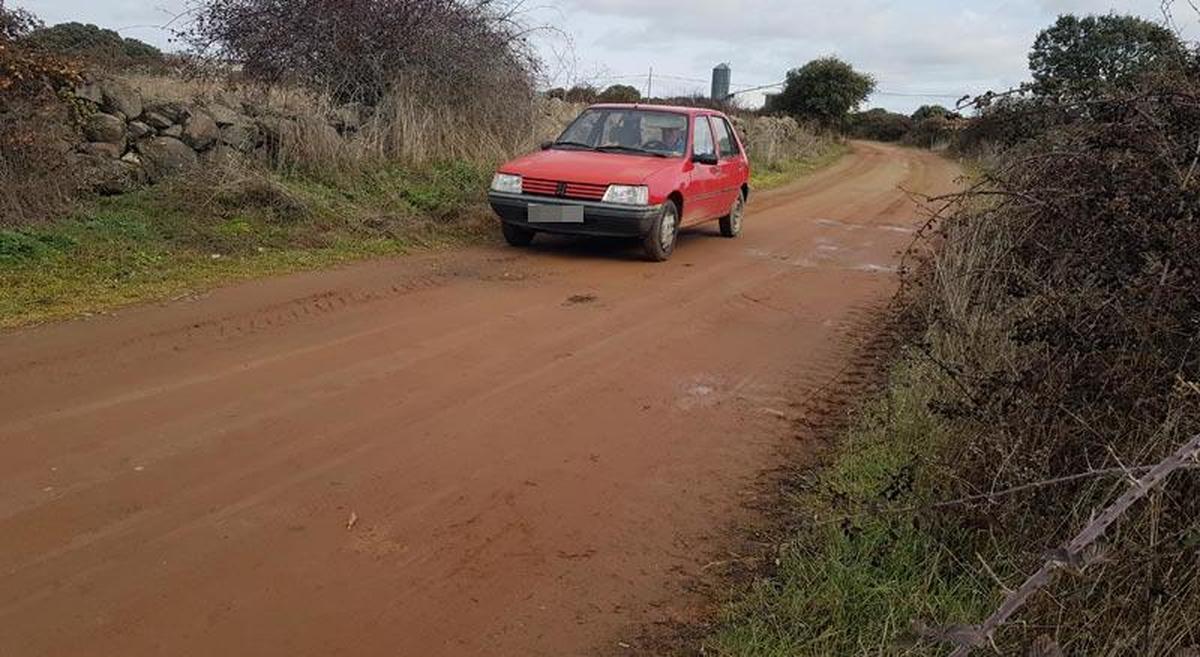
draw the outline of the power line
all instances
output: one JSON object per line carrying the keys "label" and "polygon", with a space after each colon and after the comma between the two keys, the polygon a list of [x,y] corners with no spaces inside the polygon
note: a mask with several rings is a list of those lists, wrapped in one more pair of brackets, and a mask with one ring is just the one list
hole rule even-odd
{"label": "power line", "polygon": [[[962,93],[878,90],[871,95],[879,96],[913,98],[932,98],[956,100],[963,97]],[[739,84],[733,85],[736,89],[729,94],[729,98],[739,95],[758,91],[762,91],[786,86],[787,80],[766,84]],[[647,87],[651,86],[652,77],[642,74],[599,76],[587,78],[586,82],[590,83],[635,80],[647,80]],[[701,84],[709,84],[710,80],[691,77],[657,73],[651,75],[660,79]]]}

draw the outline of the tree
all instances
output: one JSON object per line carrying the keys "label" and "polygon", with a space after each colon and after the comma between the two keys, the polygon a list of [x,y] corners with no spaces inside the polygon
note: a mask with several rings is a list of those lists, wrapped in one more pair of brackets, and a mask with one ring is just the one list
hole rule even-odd
{"label": "tree", "polygon": [[616,84],[608,87],[601,93],[598,98],[600,102],[623,103],[631,103],[641,100],[641,92],[636,88],[629,85]]}
{"label": "tree", "polygon": [[117,32],[90,24],[70,22],[31,30],[22,39],[29,46],[53,53],[78,56],[110,64],[121,64],[160,63],[163,58],[161,51],[150,45],[136,39],[121,37]]}
{"label": "tree", "polygon": [[872,76],[855,71],[851,65],[834,57],[818,59],[788,73],[783,91],[773,99],[772,109],[782,111],[802,120],[813,120],[827,127],[843,127],[849,113],[859,107],[875,89],[876,82]]}
{"label": "tree", "polygon": [[1137,17],[1112,15],[1079,17],[1063,14],[1054,25],[1039,34],[1029,56],[1029,65],[1035,82],[1034,93],[1060,100],[1087,100],[1114,89],[1127,88],[1130,83],[1148,72],[1183,69],[1187,61],[1187,51],[1176,35],[1167,28]]}
{"label": "tree", "polygon": [[594,87],[586,84],[574,86],[565,93],[565,100],[570,103],[589,104],[596,102],[600,92]]}
{"label": "tree", "polygon": [[917,109],[912,115],[912,120],[918,122],[933,118],[939,118],[943,119],[955,117],[957,115],[941,105],[924,105]]}
{"label": "tree", "polygon": [[24,9],[7,7],[3,0],[0,0],[0,42],[13,40],[23,37],[30,32],[41,27],[42,23],[36,16]]}
{"label": "tree", "polygon": [[850,132],[856,137],[887,142],[895,142],[904,139],[913,127],[914,121],[909,116],[891,112],[881,108],[877,108],[864,112],[856,113],[850,117],[849,124]]}

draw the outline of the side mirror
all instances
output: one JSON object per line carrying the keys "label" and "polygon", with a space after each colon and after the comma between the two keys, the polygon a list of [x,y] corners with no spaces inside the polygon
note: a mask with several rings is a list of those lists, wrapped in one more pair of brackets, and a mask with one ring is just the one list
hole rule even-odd
{"label": "side mirror", "polygon": [[552,141],[543,141],[540,145],[540,149],[544,151],[549,149],[553,146],[554,142]]}
{"label": "side mirror", "polygon": [[718,157],[714,154],[694,154],[692,160],[696,163],[706,165],[718,165]]}

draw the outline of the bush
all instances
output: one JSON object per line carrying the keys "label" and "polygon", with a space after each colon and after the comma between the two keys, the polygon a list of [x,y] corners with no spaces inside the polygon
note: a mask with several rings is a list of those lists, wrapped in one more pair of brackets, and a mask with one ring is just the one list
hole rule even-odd
{"label": "bush", "polygon": [[883,109],[877,108],[864,112],[855,114],[850,117],[848,129],[851,134],[857,138],[888,142],[898,142],[905,138],[913,127],[914,123],[910,117],[902,114],[893,113]]}
{"label": "bush", "polygon": [[269,84],[295,82],[330,94],[340,102],[379,103],[391,89],[401,83],[439,101],[464,105],[480,103],[500,111],[492,99],[529,98],[532,94],[532,77],[536,62],[523,37],[524,27],[513,21],[516,7],[491,0],[202,0],[191,24],[180,33],[198,56],[241,68],[247,78]]}
{"label": "bush", "polygon": [[23,37],[22,42],[29,47],[56,54],[74,56],[86,60],[91,64],[107,68],[133,66],[161,66],[164,62],[163,54],[157,48],[136,39],[121,37],[117,32],[89,24],[70,22],[33,30]]}
{"label": "bush", "polygon": [[52,215],[66,207],[75,191],[77,171],[68,164],[69,143],[75,138],[74,106],[64,100],[70,90],[80,79],[80,66],[72,59],[26,47],[21,37],[37,27],[38,21],[28,13],[6,10],[0,3],[0,112],[0,224],[16,224]]}
{"label": "bush", "polygon": [[619,84],[610,86],[600,93],[598,99],[600,102],[613,103],[631,103],[641,101],[641,92],[636,88],[629,85],[621,85]]}
{"label": "bush", "polygon": [[11,41],[22,37],[42,26],[41,21],[34,15],[26,10],[18,8],[9,8],[0,0],[0,42]]}
{"label": "bush", "polygon": [[[1200,81],[1171,74],[1144,81],[1134,90],[1089,104],[1088,115],[1059,121],[1058,108],[1046,107],[1040,137],[1015,145],[985,176],[942,229],[941,246],[925,284],[929,333],[922,349],[952,381],[935,407],[958,437],[921,465],[919,477],[946,499],[1103,470],[1155,463],[1200,430],[1200,270],[1195,253],[1200,252],[1200,196],[1193,188],[1196,131],[1200,129]],[[1004,629],[1005,641],[1028,645],[1042,632],[1057,633],[1066,654],[1117,654],[1120,646],[1138,646],[1137,654],[1172,655],[1180,646],[1194,646],[1200,581],[1196,549],[1200,528],[1200,477],[1184,473],[1172,479],[1168,490],[1129,511],[1107,537],[1105,566],[1061,581],[1049,596],[1037,597],[1021,617],[1028,622]],[[1014,582],[1040,565],[1044,550],[1061,544],[1128,485],[1119,477],[1088,477],[1007,497],[921,515],[921,524],[958,554],[988,554],[1002,576]],[[1037,105],[1024,105],[1022,111],[1035,118]],[[962,528],[976,528],[964,541]]]}
{"label": "bush", "polygon": [[565,92],[565,100],[570,103],[583,104],[592,104],[596,102],[599,96],[599,91],[590,85],[576,85]]}

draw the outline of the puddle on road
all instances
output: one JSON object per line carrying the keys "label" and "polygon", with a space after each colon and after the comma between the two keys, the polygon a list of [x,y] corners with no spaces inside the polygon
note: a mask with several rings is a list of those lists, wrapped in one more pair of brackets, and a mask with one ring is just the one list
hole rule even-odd
{"label": "puddle on road", "polygon": [[911,234],[915,232],[913,228],[902,225],[891,224],[854,223],[822,218],[814,221],[820,225],[842,228],[846,230],[854,231],[866,229],[878,230],[888,232],[894,232],[907,234]]}
{"label": "puddle on road", "polygon": [[698,408],[710,408],[718,405],[725,396],[723,382],[717,377],[711,375],[701,374],[681,383],[678,387],[676,406],[682,410],[690,410]]}

